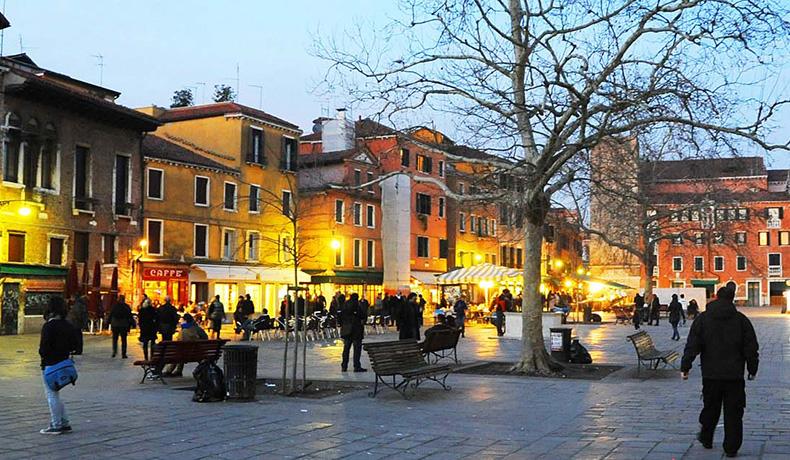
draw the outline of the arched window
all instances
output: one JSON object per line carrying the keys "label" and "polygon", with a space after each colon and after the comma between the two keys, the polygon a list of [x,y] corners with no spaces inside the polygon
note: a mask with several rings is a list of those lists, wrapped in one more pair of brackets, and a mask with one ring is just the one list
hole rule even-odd
{"label": "arched window", "polygon": [[19,116],[13,112],[9,112],[6,116],[5,121],[6,128],[13,128],[6,131],[3,141],[3,180],[8,182],[19,183],[20,181],[20,135],[19,131],[21,127],[21,120]]}
{"label": "arched window", "polygon": [[40,125],[38,121],[34,118],[30,118],[27,123],[26,132],[31,133],[38,133],[39,131]]}
{"label": "arched window", "polygon": [[17,114],[13,112],[9,112],[6,116],[5,125],[9,127],[18,128],[16,129],[21,129],[21,119]]}
{"label": "arched window", "polygon": [[57,130],[53,124],[49,123],[45,126],[43,133],[42,138],[41,158],[40,165],[40,187],[51,190],[55,189],[58,160],[58,151]]}

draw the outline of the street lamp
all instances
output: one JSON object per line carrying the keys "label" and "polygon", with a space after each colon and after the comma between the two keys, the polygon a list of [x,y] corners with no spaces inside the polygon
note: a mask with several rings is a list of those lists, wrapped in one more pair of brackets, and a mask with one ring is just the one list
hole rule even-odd
{"label": "street lamp", "polygon": [[334,250],[338,250],[340,247],[340,241],[336,239],[332,239],[330,243],[330,247]]}
{"label": "street lamp", "polygon": [[563,261],[558,259],[558,260],[555,261],[555,266],[558,268],[562,268],[564,264],[564,262]]}
{"label": "street lamp", "polygon": [[[24,217],[31,216],[32,212],[31,208],[24,203],[17,211],[20,216]],[[26,203],[26,200],[0,200],[0,207],[5,206],[11,203],[18,202]]]}

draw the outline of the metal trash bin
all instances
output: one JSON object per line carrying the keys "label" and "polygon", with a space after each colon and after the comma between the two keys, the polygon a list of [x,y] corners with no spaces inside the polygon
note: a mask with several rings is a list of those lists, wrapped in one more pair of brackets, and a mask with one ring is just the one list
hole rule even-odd
{"label": "metal trash bin", "polygon": [[557,328],[550,328],[550,349],[552,358],[559,362],[569,362],[570,358],[570,349],[572,328],[566,328],[561,327]]}
{"label": "metal trash bin", "polygon": [[223,356],[227,398],[231,400],[251,400],[255,398],[257,373],[257,361],[258,347],[246,345],[232,345],[223,347]]}

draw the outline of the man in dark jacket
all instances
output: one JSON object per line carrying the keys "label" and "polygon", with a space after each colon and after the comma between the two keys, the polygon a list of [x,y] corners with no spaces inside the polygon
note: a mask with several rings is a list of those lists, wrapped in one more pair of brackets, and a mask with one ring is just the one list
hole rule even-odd
{"label": "man in dark jacket", "polygon": [[117,302],[113,306],[108,320],[110,324],[112,332],[112,346],[113,350],[112,357],[116,357],[118,345],[118,338],[121,337],[122,347],[122,358],[127,359],[127,337],[129,330],[134,326],[134,320],[130,306],[126,304],[124,295],[120,295]]}
{"label": "man in dark jacket", "polygon": [[678,330],[678,326],[681,318],[682,318],[685,324],[685,315],[683,311],[682,304],[679,302],[677,294],[673,294],[672,299],[668,307],[668,317],[669,321],[673,328],[673,334],[671,339],[678,341],[680,340],[680,335]]}
{"label": "man in dark jacket", "polygon": [[[52,297],[45,316],[47,321],[42,328],[40,340],[39,354],[41,358],[41,367],[42,371],[48,366],[57,364],[69,358],[70,353],[76,349],[78,345],[75,330],[66,319],[66,303],[61,297]],[[51,389],[45,382],[44,386],[46,392],[51,418],[50,424],[47,428],[40,430],[40,434],[55,435],[72,432],[69,420],[58,391]]]}
{"label": "man in dark jacket", "polygon": [[345,373],[348,369],[348,365],[350,349],[353,345],[354,351],[353,363],[354,365],[354,372],[365,372],[368,370],[361,366],[361,359],[362,340],[364,336],[364,325],[367,319],[367,309],[362,306],[358,298],[358,294],[353,293],[348,300],[343,305],[339,312],[339,317],[341,328],[341,337],[344,344],[342,358],[341,370]]}
{"label": "man in dark jacket", "polygon": [[654,320],[656,326],[659,326],[660,316],[660,301],[657,295],[653,294],[652,300],[650,306],[650,315],[649,319],[648,324],[652,326]]}
{"label": "man in dark jacket", "polygon": [[724,403],[724,423],[725,433],[723,447],[728,457],[735,457],[742,443],[743,428],[742,421],[745,405],[745,397],[744,366],[748,371],[748,379],[753,380],[757,372],[759,362],[758,343],[754,329],[748,318],[736,310],[733,303],[734,293],[729,287],[723,287],[717,291],[717,299],[707,305],[706,312],[701,313],[693,323],[688,337],[681,364],[682,379],[686,380],[696,355],[701,354],[703,393],[703,408],[699,417],[702,428],[697,438],[705,448],[711,449],[714,432]]}
{"label": "man in dark jacket", "polygon": [[162,341],[172,341],[173,336],[179,323],[180,318],[176,309],[172,304],[170,296],[165,296],[165,304],[160,306],[157,310],[157,316],[159,329],[162,336]]}
{"label": "man in dark jacket", "polygon": [[400,340],[409,339],[415,339],[420,340],[419,310],[419,306],[417,302],[417,294],[412,292],[398,309],[399,338]]}

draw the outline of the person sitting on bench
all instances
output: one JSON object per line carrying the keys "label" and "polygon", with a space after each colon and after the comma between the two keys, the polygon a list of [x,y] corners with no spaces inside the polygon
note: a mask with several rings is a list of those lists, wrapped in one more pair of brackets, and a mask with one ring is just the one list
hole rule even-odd
{"label": "person sitting on bench", "polygon": [[[208,334],[196,323],[191,315],[187,313],[183,317],[183,322],[181,325],[181,331],[179,335],[179,341],[185,341],[208,340]],[[176,377],[182,376],[184,363],[179,363],[177,364],[169,364],[167,370],[162,375],[165,377],[171,376]]]}

